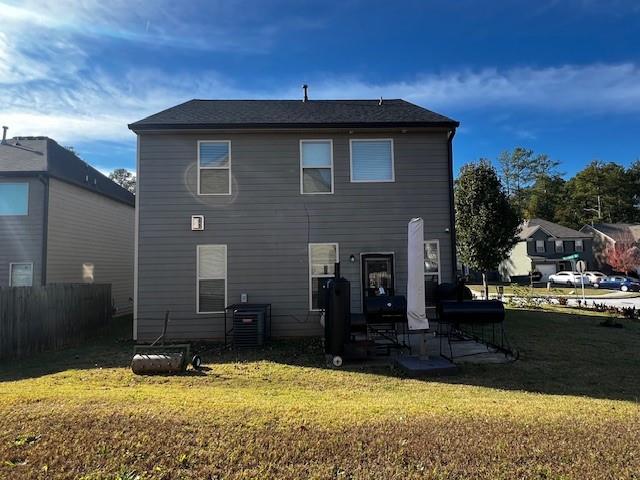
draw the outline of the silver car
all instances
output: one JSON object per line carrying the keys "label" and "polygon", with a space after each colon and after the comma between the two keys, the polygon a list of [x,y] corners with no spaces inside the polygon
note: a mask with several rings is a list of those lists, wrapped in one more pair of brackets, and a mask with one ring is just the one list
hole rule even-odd
{"label": "silver car", "polygon": [[578,272],[574,271],[563,271],[555,273],[549,276],[550,283],[555,284],[564,285],[572,287],[580,285],[582,281],[581,276],[584,280],[584,284],[587,285],[591,284],[589,277],[586,274],[582,275]]}
{"label": "silver car", "polygon": [[583,273],[589,278],[591,284],[595,285],[596,284],[608,277],[603,273],[598,271],[587,271]]}

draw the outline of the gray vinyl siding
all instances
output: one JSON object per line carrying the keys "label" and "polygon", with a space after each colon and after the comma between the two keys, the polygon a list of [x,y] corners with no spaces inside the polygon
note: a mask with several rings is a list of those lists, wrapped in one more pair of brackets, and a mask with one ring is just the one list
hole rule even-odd
{"label": "gray vinyl siding", "polygon": [[94,283],[108,283],[112,285],[112,293],[117,314],[132,312],[133,282],[134,234],[134,208],[105,196],[52,178],[50,184],[48,237],[47,254],[47,283],[83,283],[82,271],[84,262],[94,264]]}
{"label": "gray vinyl siding", "polygon": [[[167,336],[174,338],[209,339],[223,337],[223,320],[219,314],[196,314],[196,245],[227,244],[228,304],[240,302],[240,293],[247,293],[250,303],[271,303],[273,307],[273,334],[279,336],[313,335],[321,332],[317,312],[309,312],[308,243],[338,243],[342,272],[352,283],[352,311],[361,311],[360,254],[364,252],[394,252],[396,289],[397,294],[406,294],[407,224],[412,217],[422,216],[425,222],[425,239],[439,239],[443,282],[452,281],[447,137],[445,132],[394,134],[383,132],[373,134],[319,133],[282,133],[191,134],[142,134],[139,138],[138,192],[139,220],[137,340],[149,340],[160,333],[164,311],[172,311]],[[395,183],[350,183],[349,138],[394,138]],[[232,196],[197,196],[197,140],[231,140]],[[299,140],[313,138],[334,139],[334,194],[300,195]],[[190,231],[190,217],[194,214],[205,215],[205,232]],[[351,254],[356,258],[355,264],[348,261]]]}
{"label": "gray vinyl siding", "polygon": [[0,177],[0,183],[29,183],[29,193],[28,216],[0,216],[0,287],[5,287],[9,285],[9,264],[22,262],[33,263],[33,285],[40,285],[42,281],[42,246],[45,186],[37,177]]}

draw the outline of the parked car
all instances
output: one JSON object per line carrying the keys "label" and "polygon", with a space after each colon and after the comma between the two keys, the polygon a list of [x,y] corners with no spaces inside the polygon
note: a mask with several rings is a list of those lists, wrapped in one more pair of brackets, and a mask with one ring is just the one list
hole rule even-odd
{"label": "parked car", "polygon": [[589,278],[591,284],[596,285],[594,284],[598,283],[603,280],[607,277],[604,273],[597,271],[587,271],[583,273]]}
{"label": "parked car", "polygon": [[587,285],[591,283],[587,275],[582,275],[578,272],[565,271],[561,271],[556,273],[549,276],[550,283],[564,285],[572,287],[582,284],[581,276],[584,280],[584,284]]}
{"label": "parked car", "polygon": [[608,277],[593,285],[594,287],[599,288],[616,290],[620,290],[624,292],[631,291],[640,291],[640,282],[636,279],[628,277],[622,276],[612,276]]}

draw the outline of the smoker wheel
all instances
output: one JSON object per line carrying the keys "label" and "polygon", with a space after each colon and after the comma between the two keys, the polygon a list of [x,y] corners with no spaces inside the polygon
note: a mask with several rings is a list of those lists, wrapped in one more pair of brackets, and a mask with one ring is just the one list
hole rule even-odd
{"label": "smoker wheel", "polygon": [[202,366],[202,361],[200,356],[198,355],[194,355],[191,362],[192,367],[197,370],[198,369]]}

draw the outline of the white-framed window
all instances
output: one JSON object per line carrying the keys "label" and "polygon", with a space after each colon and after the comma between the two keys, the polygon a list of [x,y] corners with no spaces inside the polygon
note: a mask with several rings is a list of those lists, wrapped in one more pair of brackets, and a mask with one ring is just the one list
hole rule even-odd
{"label": "white-framed window", "polygon": [[560,253],[564,252],[564,244],[563,240],[555,240],[555,252]]}
{"label": "white-framed window", "polygon": [[428,240],[424,242],[424,269],[425,281],[429,281],[438,283],[441,283],[441,272],[440,257],[439,240]]}
{"label": "white-framed window", "polygon": [[314,139],[312,140],[300,140],[300,154],[301,194],[332,194],[334,190],[333,187],[333,141],[330,139]]}
{"label": "white-framed window", "polygon": [[309,243],[309,309],[312,311],[320,310],[321,298],[324,286],[329,279],[334,277],[335,271],[335,264],[339,258],[339,247],[338,243]]}
{"label": "white-framed window", "polygon": [[82,274],[83,282],[86,283],[94,283],[95,271],[95,267],[93,263],[83,263],[82,268]]}
{"label": "white-framed window", "polygon": [[227,303],[227,245],[197,245],[196,271],[197,285],[197,308],[196,310],[198,314],[212,313],[223,313]]}
{"label": "white-framed window", "polygon": [[394,165],[394,144],[393,139],[350,139],[350,162],[351,182],[395,182]]}
{"label": "white-framed window", "polygon": [[544,253],[546,249],[546,244],[545,240],[536,240],[536,244],[535,242],[536,248],[536,252],[539,253]]}
{"label": "white-framed window", "polygon": [[28,215],[29,192],[29,184],[25,182],[20,183],[0,183],[0,216],[24,216]]}
{"label": "white-framed window", "polygon": [[9,271],[10,275],[9,280],[9,286],[17,287],[28,286],[33,286],[33,263],[23,262],[19,263],[9,263]]}
{"label": "white-framed window", "polygon": [[202,140],[197,142],[198,152],[198,195],[231,195],[231,141],[226,140],[218,141],[206,141]]}
{"label": "white-framed window", "polygon": [[583,252],[584,250],[584,246],[582,238],[577,240],[575,240],[575,251],[578,252]]}

